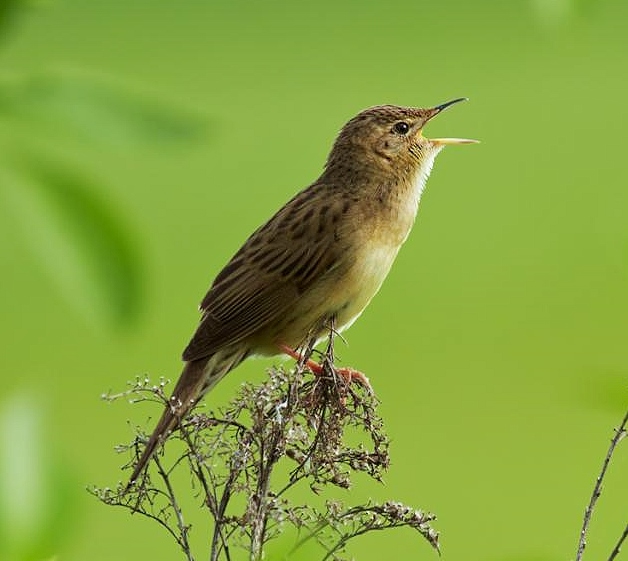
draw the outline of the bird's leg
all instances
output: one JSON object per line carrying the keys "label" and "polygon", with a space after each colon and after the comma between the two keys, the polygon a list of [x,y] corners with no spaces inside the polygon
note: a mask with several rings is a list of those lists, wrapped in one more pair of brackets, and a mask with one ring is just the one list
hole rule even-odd
{"label": "bird's leg", "polygon": [[[351,368],[345,367],[338,368],[334,367],[334,371],[343,378],[344,382],[348,385],[353,382],[356,381],[370,392],[372,392],[372,388],[368,379],[362,372]],[[303,357],[299,352],[284,344],[279,344],[278,347],[283,353],[298,361],[302,361]],[[308,359],[304,364],[312,373],[318,376],[323,375],[323,366],[311,359]]]}

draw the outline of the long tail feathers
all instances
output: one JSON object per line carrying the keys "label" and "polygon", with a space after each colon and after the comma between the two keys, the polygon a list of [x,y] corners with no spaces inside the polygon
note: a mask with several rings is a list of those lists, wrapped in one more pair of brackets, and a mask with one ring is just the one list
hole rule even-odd
{"label": "long tail feathers", "polygon": [[187,362],[177,383],[170,399],[139,460],[135,466],[127,487],[127,491],[135,483],[160,445],[167,439],[169,435],[187,415],[202,397],[209,390],[250,354],[247,348],[231,348],[220,351],[208,358]]}
{"label": "long tail feathers", "polygon": [[204,373],[207,360],[187,362],[184,368],[171,397],[138,462],[135,466],[127,488],[135,482],[141,474],[157,449],[193,407],[201,396],[204,383]]}

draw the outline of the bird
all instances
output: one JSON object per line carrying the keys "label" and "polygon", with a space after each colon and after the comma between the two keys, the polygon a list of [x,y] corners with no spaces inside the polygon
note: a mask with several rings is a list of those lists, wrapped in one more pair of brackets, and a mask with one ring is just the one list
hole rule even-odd
{"label": "bird", "polygon": [[[344,125],[337,136],[319,178],[291,199],[250,236],[216,277],[200,305],[201,320],[183,355],[184,366],[173,392],[132,473],[129,487],[137,481],[155,452],[204,395],[229,372],[251,355],[271,356],[285,354],[300,358],[298,350],[306,341],[324,339],[332,320],[338,333],[347,329],[360,315],[380,288],[415,221],[421,197],[435,158],[445,145],[468,144],[478,141],[461,138],[427,139],[423,134],[425,124],[445,109],[467,98],[459,98],[428,108],[380,105],[363,110]],[[357,370],[338,369],[343,376],[369,383]],[[309,360],[308,364],[315,372],[319,365]]]}

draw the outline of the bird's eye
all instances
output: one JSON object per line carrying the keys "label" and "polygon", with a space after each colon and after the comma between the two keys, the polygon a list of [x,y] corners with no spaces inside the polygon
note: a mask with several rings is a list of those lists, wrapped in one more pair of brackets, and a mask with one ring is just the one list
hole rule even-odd
{"label": "bird's eye", "polygon": [[410,128],[409,124],[403,121],[401,121],[394,124],[393,128],[394,132],[398,134],[403,135],[407,134]]}

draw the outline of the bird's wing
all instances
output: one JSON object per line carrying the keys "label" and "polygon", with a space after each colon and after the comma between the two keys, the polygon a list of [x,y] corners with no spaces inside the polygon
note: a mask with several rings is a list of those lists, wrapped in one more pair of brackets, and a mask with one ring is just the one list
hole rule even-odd
{"label": "bird's wing", "polygon": [[320,185],[315,184],[294,197],[268,222],[256,231],[217,276],[200,306],[203,315],[199,327],[183,354],[183,359],[189,361],[207,357],[223,346],[234,344],[254,334],[287,312],[299,297],[328,272],[344,263],[347,254],[343,240],[341,215],[347,211],[342,200],[326,201],[329,191]]}

